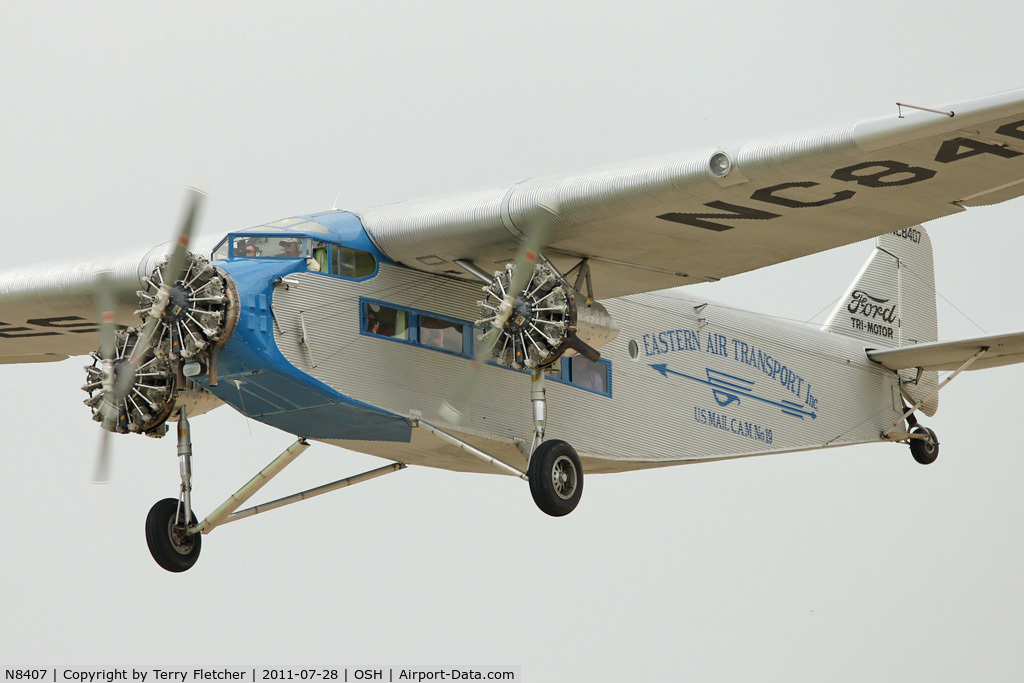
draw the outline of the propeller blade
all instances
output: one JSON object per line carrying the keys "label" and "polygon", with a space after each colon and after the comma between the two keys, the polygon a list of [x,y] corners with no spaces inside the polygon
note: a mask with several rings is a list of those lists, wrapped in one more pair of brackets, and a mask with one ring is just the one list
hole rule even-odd
{"label": "propeller blade", "polygon": [[164,270],[164,279],[148,317],[141,328],[139,338],[129,360],[132,368],[137,369],[143,356],[150,350],[152,339],[164,311],[169,301],[170,292],[176,282],[181,278],[192,234],[205,194],[194,188],[190,188],[188,194],[188,204],[167,266]]}
{"label": "propeller blade", "polygon": [[114,297],[113,286],[108,273],[101,274],[97,284],[96,297],[100,321],[100,357],[104,374],[102,397],[96,408],[102,420],[103,427],[94,474],[94,483],[104,483],[110,479],[110,434],[117,429],[123,414],[120,406],[132,386],[143,359],[152,348],[153,338],[170,298],[170,293],[175,283],[182,277],[192,236],[205,195],[197,189],[189,188],[185,211],[167,265],[164,269],[165,276],[149,314],[142,327],[130,357],[115,365],[117,354],[116,326],[114,320]]}
{"label": "propeller blade", "polygon": [[96,463],[93,475],[93,484],[105,484],[110,482],[110,438],[111,432],[103,428],[101,431]]}
{"label": "propeller blade", "polygon": [[[548,198],[538,204],[538,214],[528,223],[524,241],[516,260],[509,288],[499,306],[493,322],[478,346],[469,370],[462,377],[453,395],[453,402],[463,404],[469,400],[484,364],[491,357],[493,349],[513,311],[515,302],[529,283],[534,273],[534,265],[546,243],[552,226],[558,214],[559,206],[553,198]],[[461,421],[462,415],[450,402],[444,400],[439,412],[446,421],[457,424]]]}
{"label": "propeller blade", "polygon": [[112,403],[115,391],[114,368],[116,337],[116,327],[114,321],[114,302],[113,287],[109,272],[105,271],[100,273],[97,283],[96,299],[100,323],[100,358],[104,374],[103,385],[103,395],[97,407],[102,419],[103,429],[97,455],[93,478],[93,483],[106,483],[110,481],[109,435],[116,426],[117,413],[116,400]]}

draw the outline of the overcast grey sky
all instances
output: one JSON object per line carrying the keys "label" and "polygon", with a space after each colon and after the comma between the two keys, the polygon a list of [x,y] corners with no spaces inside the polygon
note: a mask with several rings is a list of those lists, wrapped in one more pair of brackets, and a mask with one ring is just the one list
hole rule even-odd
{"label": "overcast grey sky", "polygon": [[[540,514],[520,480],[415,469],[215,531],[193,571],[173,576],[156,567],[146,548],[142,526],[150,505],[178,490],[174,441],[116,437],[114,483],[100,488],[89,483],[99,432],[82,403],[82,358],[51,365],[2,367],[3,452],[0,498],[6,548],[0,590],[0,661],[3,665],[262,664],[519,664],[526,681],[719,680],[1019,680],[1022,662],[1024,462],[1018,437],[1021,367],[969,373],[951,385],[931,426],[943,442],[938,463],[919,467],[904,446],[875,445],[590,478],[576,513],[557,521]],[[1002,2],[940,3],[548,3],[511,3],[95,3],[7,2],[0,11],[0,219],[4,223],[0,267],[166,241],[178,217],[186,185],[200,181],[211,191],[202,231],[221,232],[341,203],[353,208],[891,113],[897,100],[930,106],[1021,86],[1023,5]],[[939,291],[989,333],[1023,328],[1019,267],[1024,199],[931,223]],[[841,294],[871,249],[864,243],[717,284],[707,296],[759,311],[806,321]],[[196,508],[204,515],[293,440],[224,408],[193,421]],[[381,462],[317,444],[266,491],[269,498],[354,473]],[[979,329],[940,299],[940,336],[977,336]]]}

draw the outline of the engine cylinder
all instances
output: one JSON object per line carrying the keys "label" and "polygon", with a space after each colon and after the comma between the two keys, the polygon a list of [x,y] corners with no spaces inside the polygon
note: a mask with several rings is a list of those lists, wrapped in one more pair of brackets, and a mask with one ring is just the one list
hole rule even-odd
{"label": "engine cylinder", "polygon": [[185,379],[182,365],[187,363],[209,368],[210,350],[230,337],[238,317],[237,295],[230,281],[201,256],[188,254],[182,274],[169,289],[167,302],[145,349],[135,350],[141,340],[141,331],[150,320],[165,279],[169,260],[164,260],[144,282],[148,289],[139,292],[141,325],[117,331],[113,357],[104,358],[97,352],[92,353],[94,363],[86,368],[86,384],[82,387],[90,396],[84,401],[93,411],[93,418],[106,429],[121,433],[143,433],[153,436],[163,436],[167,430],[166,421],[173,418],[176,405],[186,404],[205,412],[219,404],[219,400]]}
{"label": "engine cylinder", "polygon": [[[539,262],[532,265],[533,271],[527,284],[519,294],[509,292],[513,278],[514,266],[510,264],[502,271],[498,271],[489,285],[483,288],[486,298],[478,302],[482,318],[475,325],[491,332],[500,321],[503,313],[507,313],[507,318],[499,329],[491,354],[497,363],[518,369],[531,369],[550,365],[563,355],[576,353],[572,346],[575,338],[597,350],[618,335],[618,328],[604,306],[577,291],[546,263]],[[487,336],[486,332],[479,337],[482,342]],[[517,294],[510,300],[510,294]]]}

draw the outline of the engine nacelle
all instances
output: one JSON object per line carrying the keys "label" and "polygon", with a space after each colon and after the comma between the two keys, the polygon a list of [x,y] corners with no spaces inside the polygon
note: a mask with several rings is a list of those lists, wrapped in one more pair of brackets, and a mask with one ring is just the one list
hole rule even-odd
{"label": "engine nacelle", "polygon": [[[578,342],[597,350],[617,336],[618,327],[604,306],[577,291],[546,263],[534,263],[530,280],[513,303],[507,320],[501,327],[491,353],[497,363],[517,369],[530,369],[549,366],[562,356],[575,353]],[[487,298],[478,302],[482,317],[475,323],[479,327],[493,330],[513,278],[514,266],[510,264],[502,271],[496,272],[493,281],[483,289]]]}

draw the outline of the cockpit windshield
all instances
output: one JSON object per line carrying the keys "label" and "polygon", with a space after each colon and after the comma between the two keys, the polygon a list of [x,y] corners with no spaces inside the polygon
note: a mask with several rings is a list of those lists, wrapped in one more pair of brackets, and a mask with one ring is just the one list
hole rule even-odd
{"label": "cockpit windshield", "polygon": [[235,257],[290,258],[308,258],[311,252],[310,238],[289,236],[280,234],[265,236],[257,235],[235,236],[232,243],[232,250]]}
{"label": "cockpit windshield", "polygon": [[[305,259],[308,270],[349,279],[358,280],[372,277],[377,273],[378,263],[373,253],[344,245],[336,244],[310,236],[297,235],[285,231],[263,234],[244,231],[229,236],[215,247],[213,254],[214,260],[256,258]],[[264,229],[274,226],[260,226]]]}

